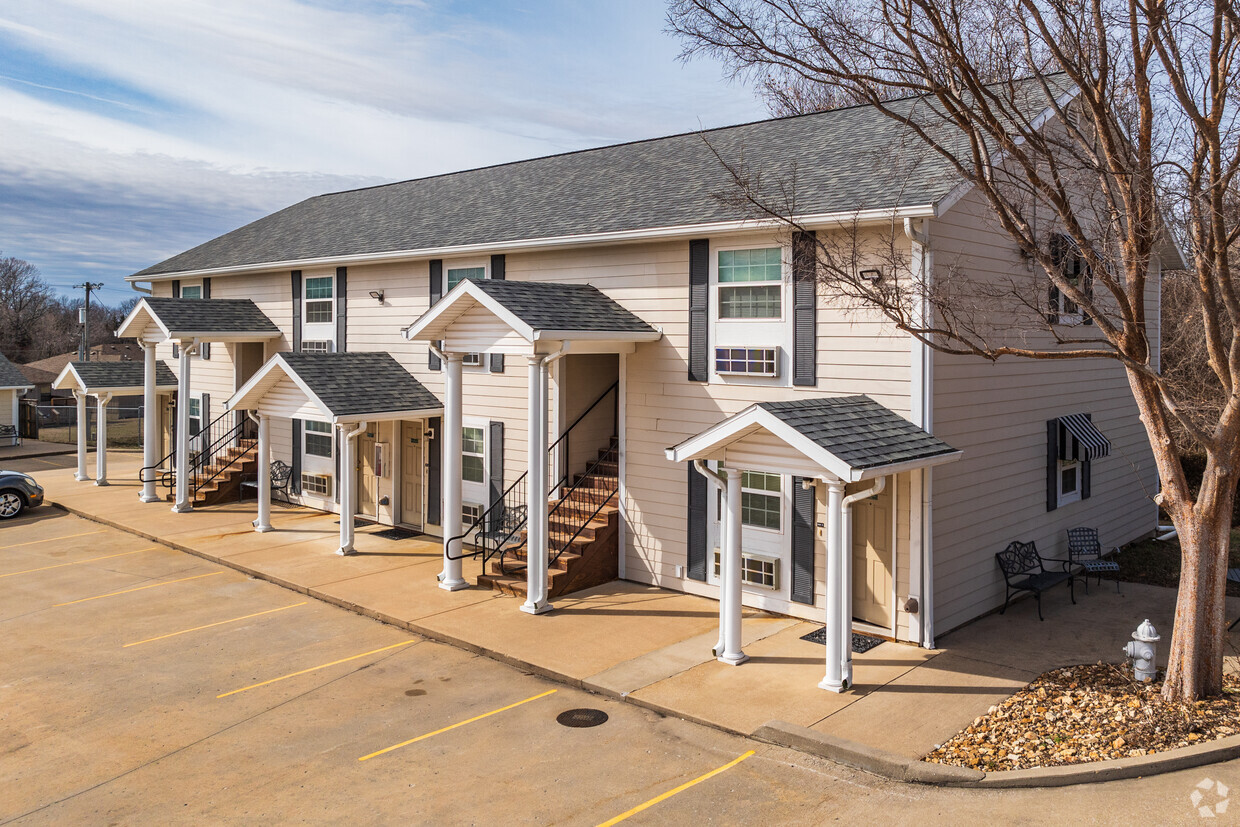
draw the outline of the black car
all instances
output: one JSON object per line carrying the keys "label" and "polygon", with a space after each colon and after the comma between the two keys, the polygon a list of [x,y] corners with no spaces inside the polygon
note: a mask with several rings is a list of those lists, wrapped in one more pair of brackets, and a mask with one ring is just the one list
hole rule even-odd
{"label": "black car", "polygon": [[32,508],[43,504],[44,490],[30,475],[17,471],[0,470],[0,521],[18,516],[26,508]]}

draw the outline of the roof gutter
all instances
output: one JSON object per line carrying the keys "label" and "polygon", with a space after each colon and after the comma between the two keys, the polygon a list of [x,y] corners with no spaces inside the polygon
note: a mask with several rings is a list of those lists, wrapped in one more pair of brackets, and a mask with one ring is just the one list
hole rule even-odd
{"label": "roof gutter", "polygon": [[[613,244],[700,237],[724,233],[777,229],[787,226],[788,221],[781,219],[745,219],[710,223],[539,238],[361,254],[269,261],[229,267],[205,268],[126,276],[128,282],[150,282],[204,276],[243,274],[278,269],[304,269],[319,266],[342,266],[352,264],[373,264],[468,255],[481,253],[518,252],[606,244]],[[934,217],[935,204],[814,214],[794,216],[790,220],[803,227],[821,229],[868,224],[888,223],[893,219]]]}

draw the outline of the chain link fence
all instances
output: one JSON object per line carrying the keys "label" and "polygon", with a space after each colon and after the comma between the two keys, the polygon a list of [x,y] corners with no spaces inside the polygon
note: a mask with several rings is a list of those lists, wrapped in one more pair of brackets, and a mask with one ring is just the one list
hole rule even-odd
{"label": "chain link fence", "polygon": [[[38,422],[38,440],[47,442],[76,444],[78,426],[76,405],[36,405],[35,409]],[[142,444],[142,406],[128,406],[110,405],[106,408],[107,418],[107,448],[140,448]],[[97,405],[87,405],[87,438],[90,447],[95,445],[98,424]]]}

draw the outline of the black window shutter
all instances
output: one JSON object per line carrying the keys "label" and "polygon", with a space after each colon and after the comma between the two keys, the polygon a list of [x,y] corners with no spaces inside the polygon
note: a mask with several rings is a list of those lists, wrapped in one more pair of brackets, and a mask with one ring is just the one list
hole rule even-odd
{"label": "black window shutter", "polygon": [[340,352],[346,352],[347,345],[347,267],[337,267],[334,289],[336,313],[336,334],[335,351]]}
{"label": "black window shutter", "polygon": [[493,353],[489,355],[489,368],[492,373],[502,373],[504,370],[504,354],[500,353]]}
{"label": "black window shutter", "polygon": [[792,239],[794,312],[793,384],[797,386],[813,386],[817,385],[816,372],[816,274],[817,254],[815,232],[796,232]]}
{"label": "black window shutter", "polygon": [[709,375],[709,239],[698,239],[689,241],[689,343],[688,376],[690,381],[708,382]]}
{"label": "black window shutter", "polygon": [[[292,317],[292,352],[301,353],[302,343],[302,271],[294,269],[291,273]],[[294,477],[299,479],[299,474],[294,473]]]}
{"label": "black window shutter", "polygon": [[692,463],[688,463],[688,481],[687,574],[689,578],[701,581],[707,580],[707,479],[699,473]]}
{"label": "black window shutter", "polygon": [[[1087,460],[1080,463],[1081,468],[1080,475],[1081,497],[1082,500],[1090,498],[1091,494],[1091,470],[1092,462]],[[1092,414],[1088,413],[1085,415],[1092,423]]]}
{"label": "black window shutter", "polygon": [[1057,508],[1058,490],[1059,432],[1060,428],[1058,419],[1052,419],[1047,421],[1047,431],[1046,506],[1049,513]]}
{"label": "black window shutter", "polygon": [[[1070,254],[1069,240],[1061,234],[1056,233],[1051,236],[1050,243],[1050,253],[1053,268],[1059,272],[1064,273],[1068,255]],[[1047,321],[1050,325],[1059,323],[1060,291],[1052,281],[1048,290],[1048,304]]]}
{"label": "black window shutter", "polygon": [[433,435],[426,440],[426,459],[427,469],[426,492],[426,519],[429,524],[441,525],[441,490],[442,480],[441,417],[432,417],[427,420],[427,426]]}
{"label": "black window shutter", "polygon": [[[201,299],[211,299],[211,278],[203,278],[201,285]],[[211,344],[208,342],[204,342],[200,345],[199,352],[200,358],[204,360],[210,360],[211,356]]]}
{"label": "black window shutter", "polygon": [[505,254],[496,254],[491,256],[490,261],[490,279],[495,280],[505,280]]}
{"label": "black window shutter", "polygon": [[[443,297],[443,259],[431,259],[429,263],[429,303],[432,307]],[[436,371],[441,370],[441,360],[431,351],[428,358],[428,369]]]}
{"label": "black window shutter", "polygon": [[205,438],[204,442],[209,442],[211,437],[207,427],[211,422],[210,399],[210,395],[204,392],[201,396],[201,407],[200,432],[205,434]]}
{"label": "black window shutter", "polygon": [[792,544],[791,556],[792,568],[791,597],[793,601],[810,605],[814,604],[814,582],[815,548],[814,525],[815,491],[812,487],[807,489],[802,486],[802,477],[792,477],[793,499]]}
{"label": "black window shutter", "polygon": [[340,503],[341,471],[341,464],[343,437],[343,432],[337,429],[333,428],[335,437],[333,441],[334,455],[335,484],[333,486],[333,498],[336,503]]}
{"label": "black window shutter", "polygon": [[172,298],[181,298],[181,286],[179,280],[173,280],[171,285],[172,287]]}
{"label": "black window shutter", "polygon": [[179,343],[173,341],[172,348],[172,358],[179,358],[180,352],[180,348]]}
{"label": "black window shutter", "polygon": [[302,420],[294,418],[292,422],[292,442],[290,488],[295,494],[301,494],[301,475],[303,446],[302,441],[302,433],[303,425]]}
{"label": "black window shutter", "polygon": [[[504,472],[503,453],[504,449],[502,421],[490,421],[489,426],[488,455],[488,472],[490,487],[490,500],[489,507],[501,499],[504,491]],[[496,508],[491,517],[493,530],[498,530],[503,508]]]}

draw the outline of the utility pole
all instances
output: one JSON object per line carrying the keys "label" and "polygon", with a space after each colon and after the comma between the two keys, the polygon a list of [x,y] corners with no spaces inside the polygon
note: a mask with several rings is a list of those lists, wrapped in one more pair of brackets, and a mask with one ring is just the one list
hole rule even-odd
{"label": "utility pole", "polygon": [[104,288],[104,283],[92,283],[88,281],[81,284],[73,285],[73,289],[85,289],[85,304],[81,310],[82,338],[79,353],[79,361],[89,361],[90,354],[89,325],[90,295],[92,291]]}

